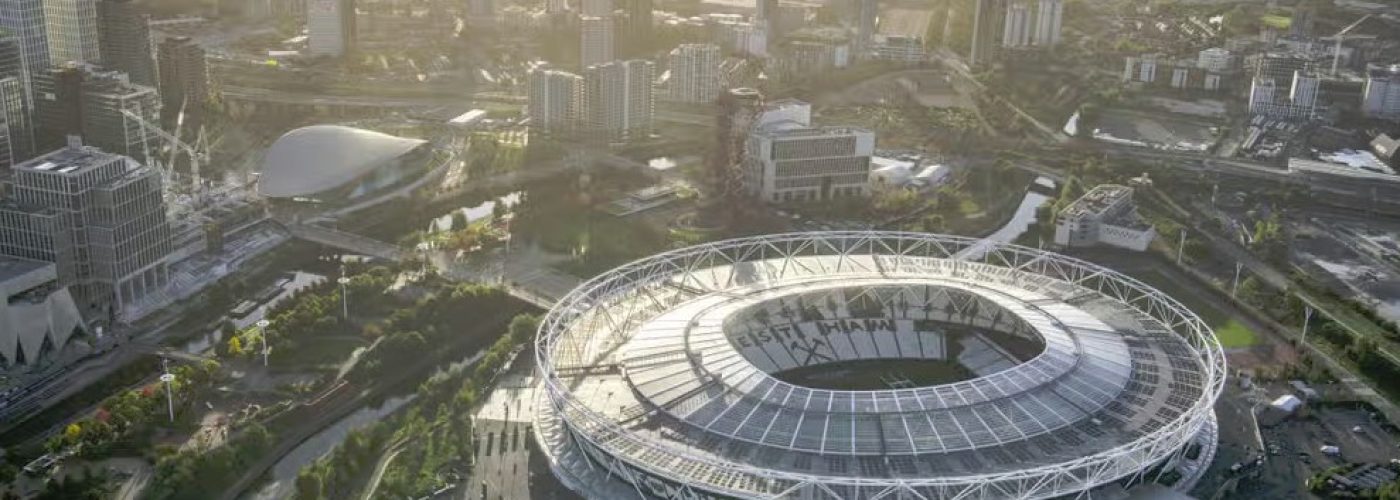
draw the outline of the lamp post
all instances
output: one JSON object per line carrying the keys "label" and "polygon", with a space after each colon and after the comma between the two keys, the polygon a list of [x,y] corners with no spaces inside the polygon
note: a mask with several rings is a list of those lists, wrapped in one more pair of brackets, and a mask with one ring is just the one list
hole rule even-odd
{"label": "lamp post", "polygon": [[267,340],[268,334],[268,330],[267,330],[271,323],[268,319],[263,319],[256,322],[255,324],[259,329],[262,342],[262,350],[264,366],[268,366],[268,358],[270,351]]}
{"label": "lamp post", "polygon": [[342,304],[343,308],[343,318],[348,321],[348,301],[347,286],[350,282],[350,278],[342,276],[336,280],[341,289]]}
{"label": "lamp post", "polygon": [[168,369],[168,360],[162,358],[162,368],[164,373],[159,378],[159,380],[164,383],[167,395],[168,410],[168,414],[170,422],[174,423],[173,406],[173,396],[172,385],[176,378],[174,374],[170,373]]}

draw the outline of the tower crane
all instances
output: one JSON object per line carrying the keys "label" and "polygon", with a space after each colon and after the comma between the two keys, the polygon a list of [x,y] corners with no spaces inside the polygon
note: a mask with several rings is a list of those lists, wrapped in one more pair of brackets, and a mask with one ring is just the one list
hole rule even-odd
{"label": "tower crane", "polygon": [[1356,21],[1342,29],[1332,36],[1335,42],[1334,49],[1334,58],[1332,64],[1331,73],[1334,77],[1337,74],[1340,57],[1340,52],[1343,42],[1347,39],[1362,39],[1375,38],[1375,35],[1365,35],[1349,36],[1349,33],[1371,17],[1371,14],[1365,14]]}
{"label": "tower crane", "polygon": [[[168,175],[173,175],[175,163],[178,152],[182,151],[189,157],[192,182],[197,188],[201,183],[200,170],[202,164],[208,161],[209,157],[207,149],[191,145],[183,141],[175,134],[170,133],[131,110],[127,109],[121,112],[125,117],[134,121],[141,127],[144,133],[148,131],[155,134],[165,141],[172,151],[170,158],[161,170],[166,170]],[[204,145],[206,141],[201,129],[200,138],[195,141],[199,145]],[[176,124],[183,122],[182,116]]]}

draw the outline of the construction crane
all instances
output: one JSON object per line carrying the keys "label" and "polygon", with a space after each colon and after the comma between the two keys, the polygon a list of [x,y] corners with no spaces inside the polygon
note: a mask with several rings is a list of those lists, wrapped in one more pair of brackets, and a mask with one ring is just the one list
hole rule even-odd
{"label": "construction crane", "polygon": [[1360,35],[1348,37],[1349,33],[1371,17],[1371,14],[1366,14],[1353,23],[1343,28],[1331,37],[1335,40],[1334,51],[1334,57],[1331,69],[1331,75],[1335,76],[1337,74],[1340,60],[1340,52],[1343,42],[1347,39],[1370,39],[1377,38],[1373,35]]}
{"label": "construction crane", "polygon": [[[121,112],[126,117],[134,121],[141,127],[144,133],[151,132],[162,138],[171,149],[170,158],[165,166],[158,166],[170,176],[174,175],[175,161],[179,152],[183,151],[189,159],[192,183],[196,188],[201,184],[200,171],[202,164],[208,161],[209,156],[202,128],[194,146],[182,141],[177,135],[166,131],[157,125],[152,123],[134,111],[126,109]],[[177,120],[177,124],[183,122],[182,118]],[[147,158],[154,158],[148,153]]]}

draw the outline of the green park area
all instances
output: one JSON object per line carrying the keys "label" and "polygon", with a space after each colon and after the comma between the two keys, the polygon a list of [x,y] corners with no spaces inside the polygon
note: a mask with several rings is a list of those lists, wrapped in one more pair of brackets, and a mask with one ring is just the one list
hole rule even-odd
{"label": "green park area", "polygon": [[1169,277],[1156,270],[1148,270],[1131,273],[1134,277],[1174,298],[1196,314],[1212,329],[1225,349],[1235,349],[1252,347],[1258,343],[1258,333],[1229,314],[1205,291],[1188,289]]}
{"label": "green park area", "polygon": [[1261,16],[1261,23],[1266,26],[1276,29],[1289,29],[1292,24],[1292,20],[1290,16],[1275,14]]}

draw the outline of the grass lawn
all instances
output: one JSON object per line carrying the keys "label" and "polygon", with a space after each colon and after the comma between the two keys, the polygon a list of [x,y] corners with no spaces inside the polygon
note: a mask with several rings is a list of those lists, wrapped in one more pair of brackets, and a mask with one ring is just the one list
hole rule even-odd
{"label": "grass lawn", "polygon": [[1224,348],[1228,349],[1249,347],[1255,345],[1258,341],[1255,332],[1236,320],[1231,319],[1223,325],[1212,325],[1215,333]]}
{"label": "grass lawn", "polygon": [[1267,26],[1277,29],[1289,29],[1292,24],[1292,18],[1287,16],[1270,14],[1261,17],[1261,23]]}
{"label": "grass lawn", "polygon": [[1258,343],[1258,334],[1212,302],[1207,297],[1203,297],[1204,291],[1186,289],[1164,275],[1156,271],[1130,272],[1134,277],[1174,298],[1196,314],[1211,327],[1225,349],[1250,347]]}

